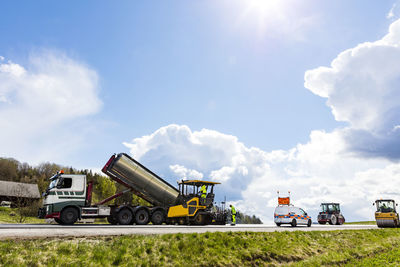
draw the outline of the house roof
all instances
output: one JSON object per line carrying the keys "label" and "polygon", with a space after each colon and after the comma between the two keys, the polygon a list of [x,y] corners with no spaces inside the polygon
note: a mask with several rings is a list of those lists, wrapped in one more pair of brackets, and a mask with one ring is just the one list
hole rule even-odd
{"label": "house roof", "polygon": [[40,195],[37,184],[31,184],[15,182],[7,181],[0,181],[0,196],[13,197],[34,198],[39,199]]}

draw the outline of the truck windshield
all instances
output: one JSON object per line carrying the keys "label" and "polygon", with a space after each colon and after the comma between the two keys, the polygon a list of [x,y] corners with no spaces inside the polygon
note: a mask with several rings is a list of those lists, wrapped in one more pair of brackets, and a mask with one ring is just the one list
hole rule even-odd
{"label": "truck windshield", "polygon": [[380,212],[394,212],[395,210],[395,205],[393,200],[380,200],[382,201],[377,201],[377,211]]}

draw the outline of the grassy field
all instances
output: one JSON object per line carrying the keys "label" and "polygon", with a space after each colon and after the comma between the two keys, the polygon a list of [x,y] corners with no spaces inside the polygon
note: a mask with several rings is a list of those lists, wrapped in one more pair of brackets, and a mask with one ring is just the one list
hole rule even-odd
{"label": "grassy field", "polygon": [[343,265],[353,266],[388,265],[400,265],[400,231],[395,229],[377,230],[339,231],[325,232],[321,231],[309,232],[276,232],[266,233],[240,232],[189,234],[143,235],[115,237],[49,239],[23,240],[6,240],[0,242],[0,265],[23,266],[70,266],[110,266],[115,265],[136,266],[247,266],[298,266]]}
{"label": "grassy field", "polygon": [[349,224],[352,225],[350,224],[361,225],[376,225],[376,221],[360,221],[358,222],[345,222],[345,224]]}
{"label": "grassy field", "polygon": [[[16,223],[18,222],[18,218],[16,210],[6,207],[0,207],[0,223]],[[45,220],[36,218],[37,217],[24,217],[26,218],[24,222],[25,223],[45,223]]]}

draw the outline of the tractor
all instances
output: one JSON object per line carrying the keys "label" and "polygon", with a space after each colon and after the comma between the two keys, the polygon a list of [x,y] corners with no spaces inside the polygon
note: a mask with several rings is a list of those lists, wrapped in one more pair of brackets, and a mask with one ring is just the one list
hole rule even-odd
{"label": "tractor", "polygon": [[319,212],[318,219],[318,223],[321,224],[326,224],[327,222],[331,225],[342,225],[345,221],[345,219],[340,210],[340,206],[339,203],[322,203],[321,206],[321,212]]}

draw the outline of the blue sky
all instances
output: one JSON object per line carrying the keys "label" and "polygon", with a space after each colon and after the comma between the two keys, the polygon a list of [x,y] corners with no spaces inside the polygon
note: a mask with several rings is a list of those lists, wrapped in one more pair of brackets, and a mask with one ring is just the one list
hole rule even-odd
{"label": "blue sky", "polygon": [[[3,139],[16,138],[4,144],[0,156],[12,157],[35,164],[45,161],[55,162],[80,168],[101,168],[111,154],[117,152],[142,153],[122,143],[139,144],[144,136],[156,133],[160,128],[173,124],[188,127],[192,133],[207,129],[235,138],[247,148],[255,147],[267,153],[274,151],[289,151],[293,148],[310,143],[312,131],[320,130],[328,134],[356,124],[354,118],[343,116],[332,115],[332,111],[341,107],[336,98],[328,98],[333,104],[329,106],[314,85],[304,86],[306,71],[329,65],[342,52],[363,43],[379,40],[388,33],[389,27],[399,16],[397,1],[316,1],[236,0],[232,1],[120,1],[116,4],[106,1],[74,1],[63,4],[48,1],[4,2],[0,4],[0,55],[4,66],[21,66],[32,76],[12,87],[7,85],[16,80],[0,76],[0,113],[4,120],[12,120],[16,130],[3,133]],[[145,148],[142,159],[170,178],[175,164],[209,176],[216,170],[222,170],[224,166],[202,167],[198,158],[186,162],[164,151],[162,156],[153,156],[158,150]],[[9,93],[40,79],[41,74],[60,82],[62,90],[58,91],[51,86],[35,97],[49,99],[47,105],[37,100],[30,102],[43,108],[40,112],[35,108],[24,109],[29,103],[18,100],[19,93]],[[52,100],[65,107],[55,111],[50,104]],[[238,194],[244,200],[244,191],[249,189],[247,182]],[[359,141],[353,131],[366,130],[362,127],[347,131]],[[25,120],[40,125],[25,128]],[[58,102],[58,94],[69,96]],[[64,70],[73,70],[69,76],[63,75]],[[46,90],[59,93],[48,97]],[[65,115],[73,109],[77,111],[75,115]],[[236,190],[224,188],[228,195]],[[351,152],[361,152],[357,146]],[[393,16],[387,17],[392,8]],[[52,112],[55,118],[47,118]],[[375,155],[387,155],[381,151]],[[378,162],[379,167],[387,166]]]}

